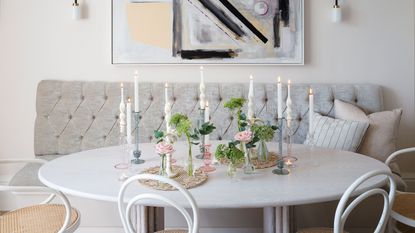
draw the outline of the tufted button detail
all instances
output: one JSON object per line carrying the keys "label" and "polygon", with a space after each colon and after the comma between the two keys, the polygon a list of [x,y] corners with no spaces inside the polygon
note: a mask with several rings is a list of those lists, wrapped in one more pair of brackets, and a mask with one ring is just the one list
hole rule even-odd
{"label": "tufted button detail", "polygon": [[47,119],[49,118],[49,115],[47,114],[43,116]]}
{"label": "tufted button detail", "polygon": [[60,137],[60,135],[56,135],[56,138],[59,139]]}
{"label": "tufted button detail", "polygon": [[61,98],[62,100],[62,96],[58,96],[59,101]]}
{"label": "tufted button detail", "polygon": [[84,136],[81,135],[79,138],[81,140],[83,140]]}
{"label": "tufted button detail", "polygon": [[85,96],[81,96],[81,100],[84,100],[85,98]]}
{"label": "tufted button detail", "polygon": [[300,123],[302,121],[302,117],[298,117],[297,121],[298,120]]}
{"label": "tufted button detail", "polygon": [[164,114],[162,117],[161,115],[161,120],[164,120],[165,118]]}
{"label": "tufted button detail", "polygon": [[92,115],[92,119],[95,120],[96,118],[96,116],[94,115]]}
{"label": "tufted button detail", "polygon": [[154,97],[152,96],[150,96],[149,100],[152,101],[154,100]]}
{"label": "tufted button detail", "polygon": [[195,101],[199,101],[200,99],[197,95],[194,99]]}
{"label": "tufted button detail", "polygon": [[142,118],[141,114],[139,117],[140,121]]}
{"label": "tufted button detail", "polygon": [[150,141],[153,139],[153,136],[150,136],[148,137]]}
{"label": "tufted button detail", "polygon": [[104,99],[107,100],[108,100],[108,96],[104,96]]}
{"label": "tufted button detail", "polygon": [[102,138],[105,140],[106,140],[107,136],[105,134]]}
{"label": "tufted button detail", "polygon": [[265,97],[263,100],[264,102],[268,102],[268,98]]}
{"label": "tufted button detail", "polygon": [[357,97],[354,101],[356,104],[358,101]]}
{"label": "tufted button detail", "polygon": [[222,140],[222,137],[220,136],[219,135],[217,139],[219,140]]}
{"label": "tufted button detail", "polygon": [[119,119],[119,115],[115,115],[115,119]]}
{"label": "tufted button detail", "polygon": [[229,118],[231,121],[235,118],[233,116],[229,116]]}
{"label": "tufted button detail", "polygon": [[223,99],[221,96],[217,99],[220,101],[224,100]]}
{"label": "tufted button detail", "polygon": [[74,117],[71,115],[69,115],[68,118],[71,119]]}
{"label": "tufted button detail", "polygon": [[178,98],[174,96],[173,99],[173,101],[176,101],[177,99]]}

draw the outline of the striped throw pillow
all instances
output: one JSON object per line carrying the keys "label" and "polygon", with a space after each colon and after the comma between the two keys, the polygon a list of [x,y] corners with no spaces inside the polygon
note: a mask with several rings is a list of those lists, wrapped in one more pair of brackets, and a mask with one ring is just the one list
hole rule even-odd
{"label": "striped throw pillow", "polygon": [[323,116],[317,113],[314,113],[314,116],[312,128],[312,132],[314,132],[314,140],[310,140],[310,135],[308,135],[304,144],[310,145],[314,142],[315,146],[338,150],[342,150],[355,152],[358,150],[361,143],[369,126],[369,123],[365,122],[342,120]]}

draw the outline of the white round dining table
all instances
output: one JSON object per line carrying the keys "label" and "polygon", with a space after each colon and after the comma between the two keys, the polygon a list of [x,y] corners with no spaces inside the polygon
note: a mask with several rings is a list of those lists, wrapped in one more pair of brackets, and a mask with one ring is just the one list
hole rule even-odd
{"label": "white round dining table", "polygon": [[[360,154],[344,151],[340,151],[315,147],[312,151],[309,146],[299,145],[293,145],[292,153],[299,159],[290,170],[290,175],[276,175],[272,173],[273,168],[261,169],[250,175],[244,174],[241,168],[238,172],[236,182],[227,177],[227,168],[224,164],[216,166],[217,170],[209,174],[207,182],[189,190],[197,202],[199,208],[213,209],[232,208],[264,208],[264,232],[288,232],[288,207],[290,206],[338,200],[350,184],[363,174],[373,170],[381,170],[390,171],[388,167],[382,162]],[[52,160],[41,167],[38,174],[40,181],[47,186],[67,194],[97,200],[117,202],[118,192],[122,184],[118,179],[119,173],[113,166],[121,161],[122,147],[108,147],[71,154]],[[131,166],[132,173],[139,173],[150,167],[159,165],[160,157],[154,151],[155,144],[144,143],[139,145],[145,163]],[[168,193],[169,197],[174,199],[184,206],[188,206],[186,200],[176,191],[158,191],[138,183],[129,188],[126,193],[127,200],[140,193]],[[176,151],[173,155],[178,165],[183,164],[187,155],[187,145],[183,142],[177,142],[175,146]],[[378,178],[367,181],[357,192],[362,192],[370,188],[384,185],[385,179]],[[165,207],[163,203],[149,201],[141,204],[149,206]],[[268,143],[269,151],[277,151],[277,143]],[[204,161],[194,158],[195,167],[202,165]],[[223,142],[213,141],[212,145],[213,151],[218,144]],[[198,147],[194,145],[193,152],[197,155]]]}

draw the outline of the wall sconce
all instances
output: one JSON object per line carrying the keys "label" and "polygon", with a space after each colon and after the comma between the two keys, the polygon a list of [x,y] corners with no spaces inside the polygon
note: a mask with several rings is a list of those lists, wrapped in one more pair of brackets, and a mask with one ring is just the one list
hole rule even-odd
{"label": "wall sconce", "polygon": [[338,3],[338,0],[335,0],[335,4],[333,5],[332,12],[332,21],[335,23],[339,23],[341,21],[342,15],[341,9]]}
{"label": "wall sconce", "polygon": [[72,16],[73,20],[79,20],[81,17],[81,13],[80,6],[78,2],[78,0],[74,0],[74,1],[72,5]]}

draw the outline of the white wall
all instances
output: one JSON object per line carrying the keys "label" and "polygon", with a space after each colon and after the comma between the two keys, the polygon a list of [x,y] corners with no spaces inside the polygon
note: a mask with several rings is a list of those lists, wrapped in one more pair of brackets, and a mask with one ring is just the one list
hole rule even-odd
{"label": "white wall", "polygon": [[[0,104],[1,108],[0,121],[0,156],[28,157],[33,156],[33,129],[35,114],[35,96],[37,83],[43,79],[88,80],[129,80],[133,69],[139,69],[144,80],[168,81],[198,81],[198,66],[115,66],[110,64],[111,49],[111,0],[81,0],[87,16],[85,20],[75,21],[71,20],[71,0],[46,0],[38,1],[16,0],[0,0]],[[345,20],[342,24],[332,24],[329,17],[332,2],[325,0],[305,0],[305,44],[306,66],[212,66],[206,68],[207,81],[218,82],[222,81],[237,82],[246,81],[249,73],[253,73],[259,82],[272,82],[278,74],[294,82],[363,83],[376,83],[385,86],[385,102],[387,110],[398,107],[404,107],[400,144],[403,146],[415,145],[413,139],[415,135],[414,82],[414,37],[413,0],[392,1],[388,0],[375,0],[347,1],[341,2],[344,10]]]}

